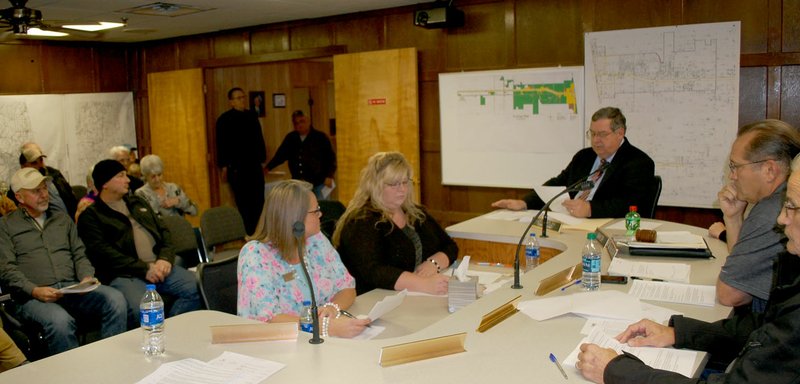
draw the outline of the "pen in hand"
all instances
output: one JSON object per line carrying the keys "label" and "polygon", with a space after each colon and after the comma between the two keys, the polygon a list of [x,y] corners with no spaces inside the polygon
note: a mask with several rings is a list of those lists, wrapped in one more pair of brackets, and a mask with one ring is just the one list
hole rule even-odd
{"label": "pen in hand", "polygon": [[553,353],[550,353],[549,357],[551,361],[555,364],[565,379],[569,379],[561,364]]}
{"label": "pen in hand", "polygon": [[[353,315],[349,312],[345,310],[339,310],[339,313],[344,316],[353,319],[357,319],[357,317]],[[365,326],[367,327],[371,327],[370,323]]]}

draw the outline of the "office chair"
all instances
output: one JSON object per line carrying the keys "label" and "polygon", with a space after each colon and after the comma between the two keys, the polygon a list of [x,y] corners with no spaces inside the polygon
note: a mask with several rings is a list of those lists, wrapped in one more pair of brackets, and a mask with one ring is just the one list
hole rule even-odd
{"label": "office chair", "polygon": [[200,226],[203,240],[205,245],[206,254],[209,261],[212,261],[239,255],[240,246],[228,249],[223,248],[226,243],[235,242],[240,243],[244,240],[246,233],[243,220],[240,214],[235,208],[227,206],[221,206],[208,209],[201,216]]}
{"label": "office chair", "polygon": [[320,221],[320,228],[324,235],[329,239],[331,239],[337,222],[345,211],[346,207],[340,201],[332,200],[319,200],[319,204],[322,214]]}
{"label": "office chair", "polygon": [[191,268],[202,262],[207,262],[204,249],[199,246],[195,232],[195,230],[189,222],[182,216],[177,215],[175,216],[163,216],[162,220],[170,233],[171,244],[176,254],[180,259],[176,259],[176,264],[186,268]]}
{"label": "office chair", "polygon": [[650,205],[641,208],[646,208],[641,211],[642,217],[651,218],[655,218],[655,212],[660,196],[662,189],[662,179],[659,175],[655,175],[652,183],[649,196],[650,200],[649,201]]}
{"label": "office chair", "polygon": [[237,275],[238,255],[233,257],[198,265],[197,272],[201,295],[207,309],[220,311],[236,315],[237,309]]}

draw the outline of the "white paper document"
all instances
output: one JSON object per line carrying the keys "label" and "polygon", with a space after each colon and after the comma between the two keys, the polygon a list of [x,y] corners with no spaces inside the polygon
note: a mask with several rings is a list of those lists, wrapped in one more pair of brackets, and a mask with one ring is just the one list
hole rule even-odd
{"label": "white paper document", "polygon": [[[542,201],[546,202],[548,201],[563,191],[564,191],[565,187],[563,186],[542,186],[533,187],[535,191]],[[551,211],[566,214],[568,214],[567,209],[561,204],[569,198],[569,193],[564,193],[551,203],[550,207]]]}
{"label": "white paper document", "polygon": [[[594,328],[599,328],[604,331],[607,335],[614,337],[623,332],[629,325],[639,321],[638,319],[609,319],[597,317],[586,317],[587,319],[581,331],[582,335],[589,335]],[[642,309],[643,319],[649,319],[661,324],[667,324],[671,316],[676,315],[681,315],[682,313],[677,311],[647,303],[641,301]]]}
{"label": "white paper document", "polygon": [[634,280],[632,285],[628,293],[641,299],[676,303],[706,306],[714,306],[716,297],[715,286],[696,285],[666,282]]}
{"label": "white paper document", "polygon": [[379,326],[371,323],[370,327],[366,327],[360,334],[352,338],[354,340],[369,340],[377,336],[383,332],[387,328],[384,326]]}
{"label": "white paper document", "polygon": [[98,288],[102,284],[95,278],[87,281],[61,288],[59,291],[64,294],[75,293],[85,293],[90,292]]}
{"label": "white paper document", "polygon": [[610,264],[608,270],[609,274],[661,280],[684,283],[689,283],[691,269],[690,265],[681,263],[664,263],[646,262],[630,261],[619,257],[615,257]]}
{"label": "white paper document", "polygon": [[328,199],[332,191],[336,188],[336,184],[334,180],[329,188],[327,185],[323,185],[321,192],[323,199]]}
{"label": "white paper document", "polygon": [[549,298],[525,301],[518,304],[518,309],[535,320],[541,321],[569,313],[580,315],[600,317],[612,319],[625,319],[638,320],[643,317],[641,302],[637,298],[618,291],[598,291],[594,292],[587,292]]}
{"label": "white paper document", "polygon": [[385,314],[395,309],[402,303],[408,292],[404,290],[394,295],[387,296],[383,299],[375,304],[367,316],[367,317],[373,321],[378,319]]}
{"label": "white paper document", "polygon": [[581,343],[593,343],[605,348],[611,348],[620,353],[623,351],[630,353],[636,356],[649,366],[678,373],[688,377],[692,377],[694,373],[694,363],[698,355],[697,351],[668,348],[640,347],[633,347],[620,343],[612,337],[606,334],[601,329],[595,328],[590,335],[582,340],[564,361],[564,365],[570,366],[574,368]]}
{"label": "white paper document", "polygon": [[187,384],[191,383],[216,384],[256,384],[266,379],[283,368],[285,364],[225,351],[217,358],[206,363],[195,359],[186,359],[163,364],[154,372],[137,383],[139,384]]}

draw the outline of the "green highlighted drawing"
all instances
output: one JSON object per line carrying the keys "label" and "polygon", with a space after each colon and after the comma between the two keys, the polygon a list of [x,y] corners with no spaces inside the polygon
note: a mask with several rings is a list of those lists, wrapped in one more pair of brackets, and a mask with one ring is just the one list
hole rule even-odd
{"label": "green highlighted drawing", "polygon": [[458,96],[462,98],[469,97],[478,97],[480,106],[486,106],[488,97],[504,97],[511,96],[513,101],[513,109],[517,110],[521,110],[527,105],[531,105],[533,115],[538,115],[540,105],[545,104],[559,104],[566,105],[572,113],[577,114],[577,106],[575,85],[573,79],[566,80],[562,83],[527,84],[523,83],[516,83],[511,79],[507,80],[502,75],[499,80],[502,85],[500,89],[468,90],[459,91]]}

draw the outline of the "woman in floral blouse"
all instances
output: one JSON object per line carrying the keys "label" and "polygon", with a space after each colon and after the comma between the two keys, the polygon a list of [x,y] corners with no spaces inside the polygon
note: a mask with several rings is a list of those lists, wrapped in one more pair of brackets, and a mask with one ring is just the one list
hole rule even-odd
{"label": "woman in floral blouse", "polygon": [[305,259],[313,284],[316,301],[324,304],[319,307],[320,324],[323,336],[353,337],[361,333],[370,321],[340,316],[340,311],[349,307],[355,300],[355,281],[341,262],[339,255],[328,240],[320,231],[320,208],[309,183],[296,180],[286,180],[273,187],[267,198],[254,235],[248,238],[249,242],[241,250],[238,263],[238,299],[237,312],[239,316],[267,322],[298,322],[303,300],[310,300],[309,287],[301,267],[296,241],[292,233],[293,224],[299,221],[305,223]]}

